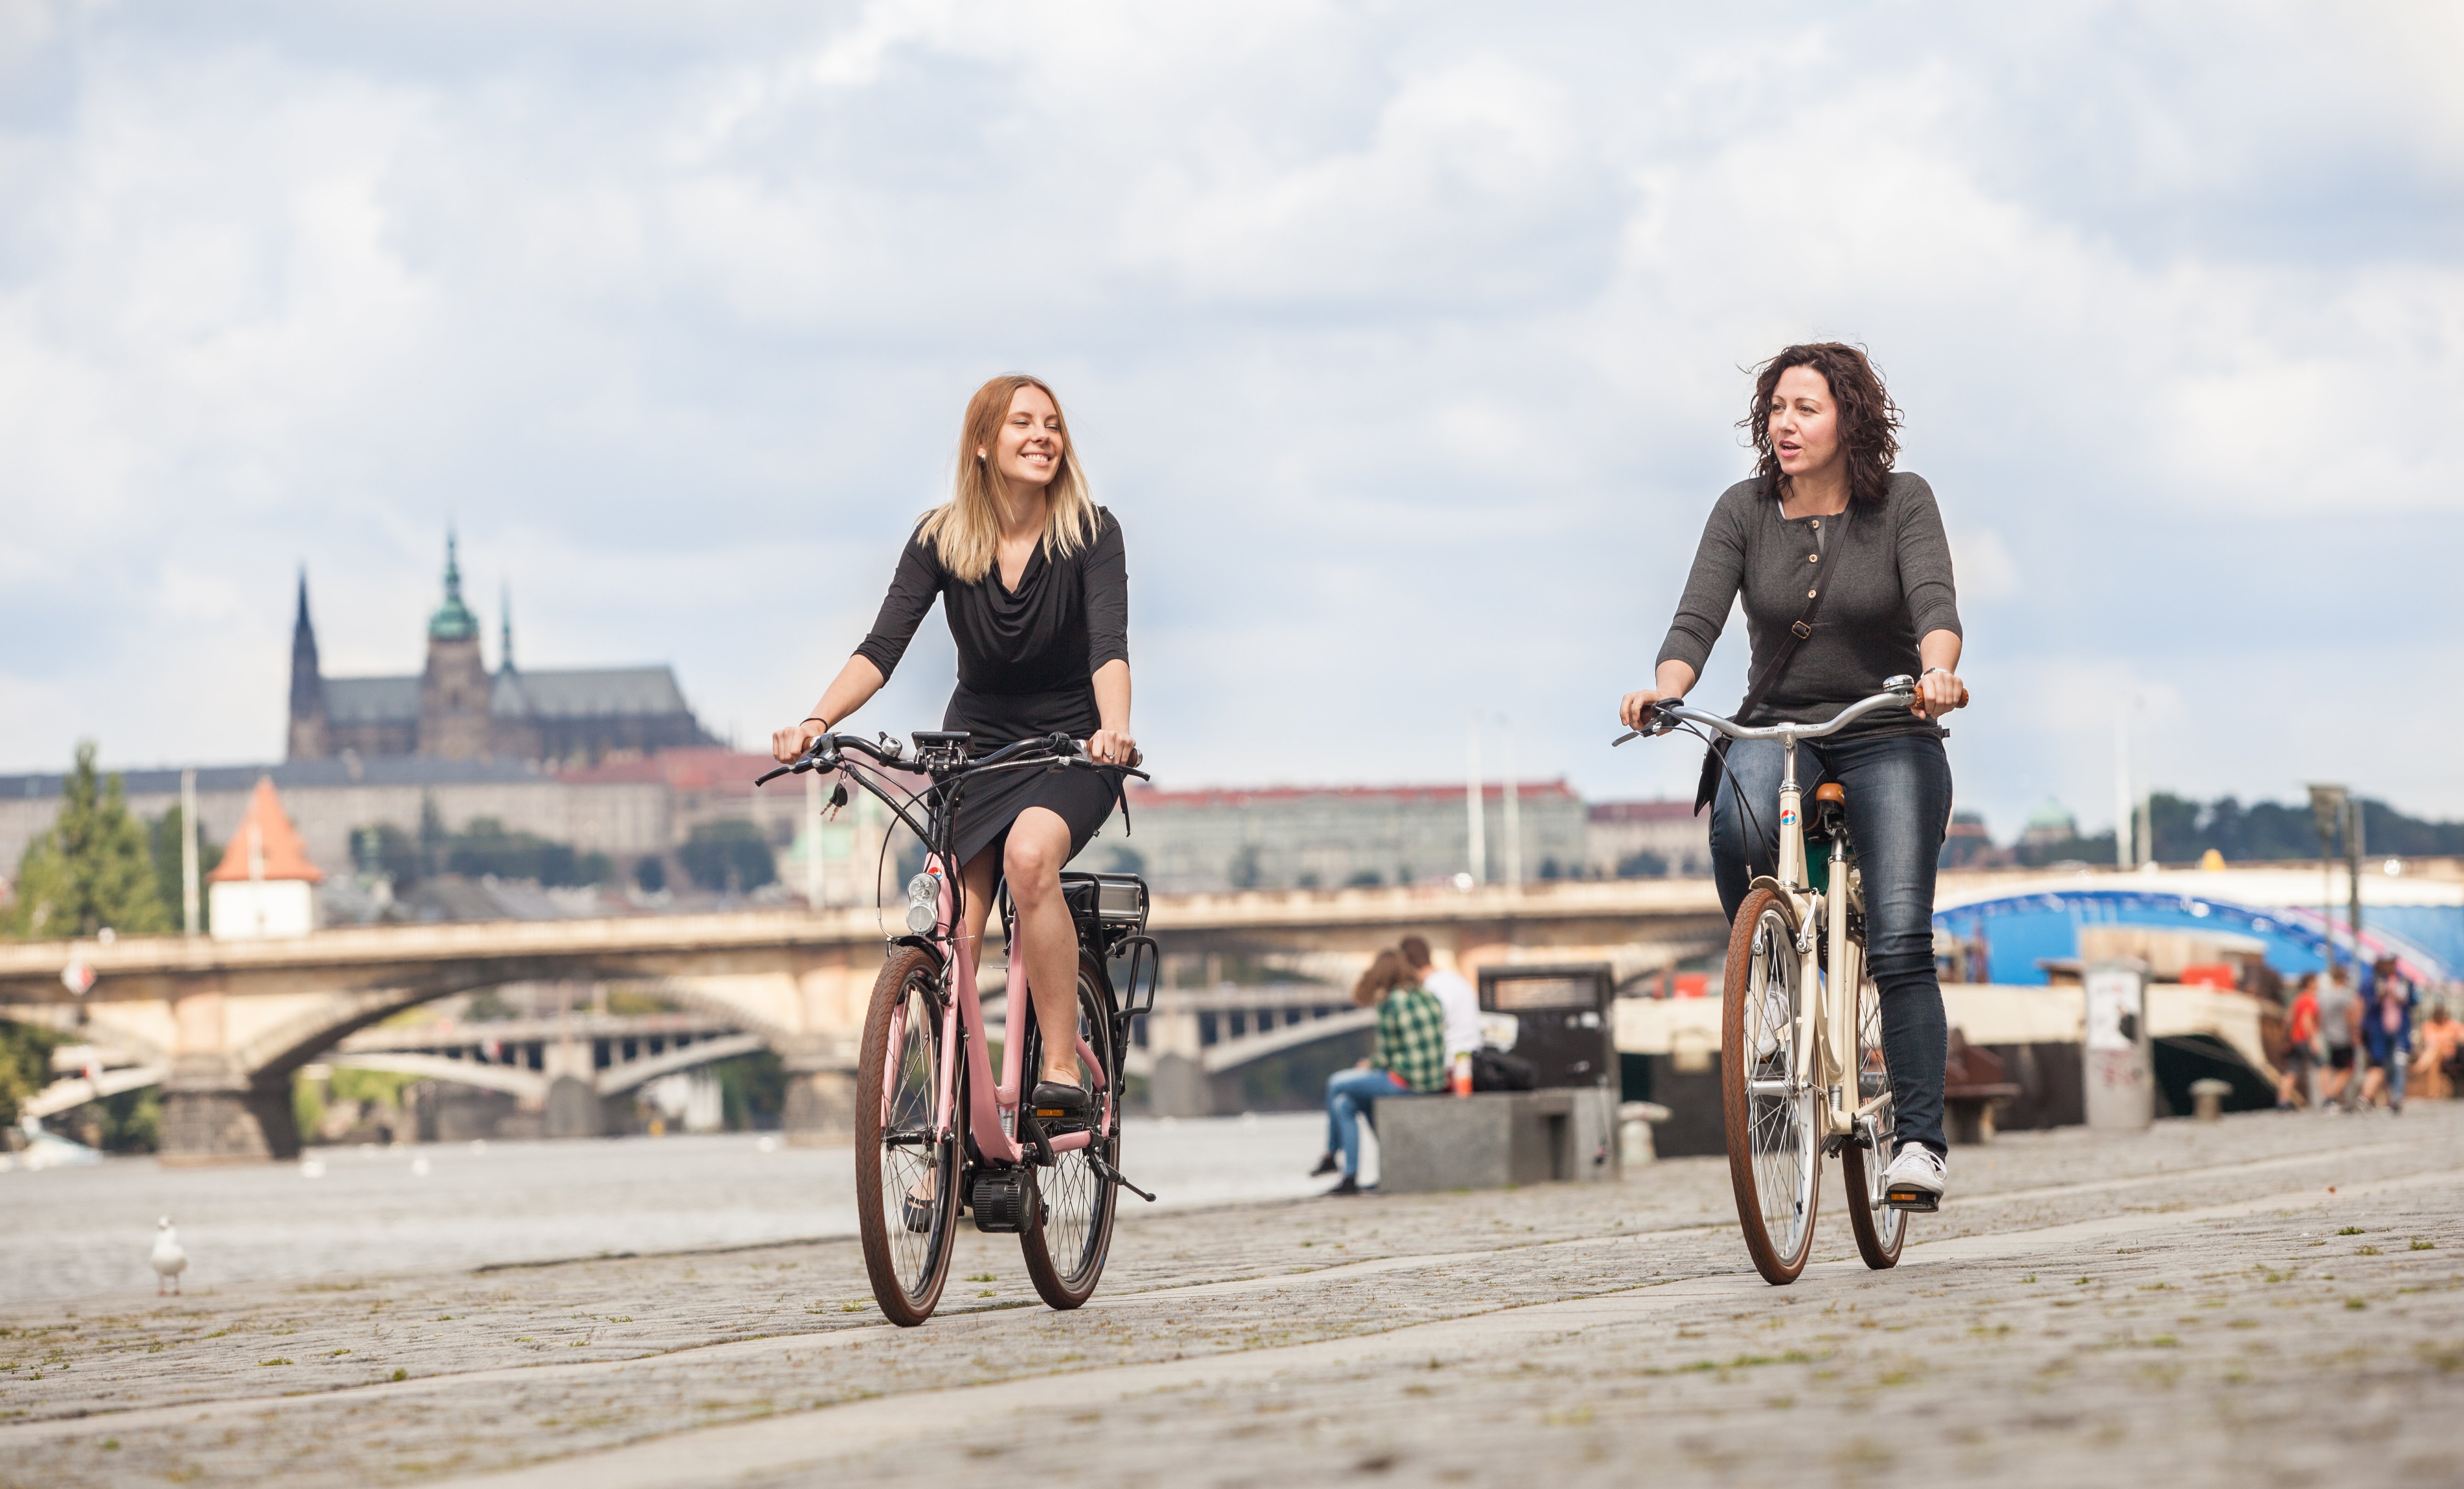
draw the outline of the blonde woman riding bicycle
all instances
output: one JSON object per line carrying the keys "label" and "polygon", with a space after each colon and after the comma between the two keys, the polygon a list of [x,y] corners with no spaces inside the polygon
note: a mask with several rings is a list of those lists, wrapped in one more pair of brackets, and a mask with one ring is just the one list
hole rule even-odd
{"label": "blonde woman riding bicycle", "polygon": [[[966,733],[977,755],[1011,742],[1067,734],[1097,766],[1136,765],[1127,639],[1127,562],[1120,525],[1089,495],[1054,393],[1037,378],[1007,374],[979,387],[964,413],[953,498],[923,517],[904,550],[874,627],[804,719],[774,734],[774,756],[791,762],[880,690],[936,599],[942,601],[957,651],[958,674],[942,727]],[[1016,907],[1016,948],[1045,1037],[1033,1103],[1039,1107],[1084,1114],[1089,1102],[1076,1056],[1078,935],[1063,895],[1059,872],[1098,832],[1118,799],[1116,779],[1101,771],[1012,772],[970,792],[959,813],[957,852],[964,881],[965,944],[979,945],[1000,877]]]}

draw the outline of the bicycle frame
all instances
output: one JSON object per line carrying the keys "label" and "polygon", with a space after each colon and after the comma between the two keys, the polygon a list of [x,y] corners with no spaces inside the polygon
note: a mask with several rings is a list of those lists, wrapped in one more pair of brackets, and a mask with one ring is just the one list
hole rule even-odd
{"label": "bicycle frame", "polygon": [[[1752,886],[1770,887],[1788,904],[1797,931],[1793,948],[1799,958],[1798,986],[1807,990],[1794,1025],[1796,1081],[1814,1085],[1822,1095],[1823,1135],[1832,1140],[1856,1134],[1860,1122],[1871,1122],[1891,1098],[1888,1091],[1854,1106],[1847,1093],[1857,1090],[1855,995],[1863,977],[1862,949],[1848,936],[1848,914],[1859,897],[1860,878],[1840,837],[1834,835],[1829,844],[1828,889],[1813,889],[1808,869],[1796,764],[1797,736],[1783,732],[1783,776],[1780,796],[1779,859],[1776,875],[1756,876]],[[1831,966],[1822,966],[1821,955],[1826,941]],[[1817,938],[1812,930],[1819,924],[1827,932]],[[1794,1097],[1797,1089],[1774,1093]]]}
{"label": "bicycle frame", "polygon": [[[998,1084],[993,1081],[979,987],[977,952],[960,937],[957,889],[941,854],[930,856],[926,871],[939,879],[938,922],[932,940],[946,959],[940,1069],[935,1102],[934,1134],[935,1143],[947,1143],[958,1128],[956,1094],[958,1059],[967,1060],[970,1095],[965,1126],[980,1158],[1002,1166],[1028,1162],[1027,1150],[1018,1141],[1018,1113],[1029,1085],[1022,1063],[1033,1009],[1023,969],[1014,958],[1009,963],[1001,1078]],[[1109,1130],[1114,1119],[1115,1095],[1089,1043],[1082,1035],[1075,1040],[1079,1061],[1095,1082],[1099,1104],[1092,1128],[1043,1140],[1055,1153],[1086,1149],[1096,1130]]]}
{"label": "bicycle frame", "polygon": [[[1793,1075],[1765,1094],[1795,1098],[1810,1085],[1820,1094],[1821,1135],[1830,1150],[1860,1131],[1879,1157],[1884,1150],[1878,1116],[1892,1095],[1887,1090],[1868,1101],[1855,1102],[1850,1093],[1858,1091],[1856,997],[1864,976],[1862,949],[1847,933],[1851,909],[1861,912],[1861,881],[1840,835],[1831,838],[1826,889],[1814,889],[1808,868],[1797,763],[1798,743],[1829,735],[1865,713],[1889,705],[1906,706],[1915,691],[1912,678],[1886,679],[1886,691],[1853,704],[1824,725],[1783,724],[1752,729],[1680,705],[1661,705],[1661,716],[1704,724],[1739,739],[1777,739],[1784,749],[1777,859],[1774,874],[1754,876],[1750,887],[1770,887],[1789,909],[1802,996],[1794,1022]],[[1826,941],[1831,964],[1823,966],[1822,952]]]}
{"label": "bicycle frame", "polygon": [[[756,785],[784,774],[821,768],[834,769],[883,801],[930,848],[925,870],[938,882],[934,930],[892,940],[930,948],[940,967],[941,1067],[937,1074],[932,1134],[935,1147],[946,1147],[961,1130],[974,1141],[976,1159],[1006,1168],[1032,1160],[1021,1139],[1019,1112],[1032,1084],[1022,1065],[1034,1005],[1023,965],[1012,957],[1007,970],[1007,1013],[1001,1081],[994,1081],[979,986],[979,947],[963,936],[958,867],[952,860],[956,830],[956,785],[965,777],[947,768],[966,763],[969,775],[998,768],[1063,768],[1066,736],[1012,743],[975,762],[941,756],[937,766],[923,744],[931,736],[945,744],[951,736],[917,735],[919,751],[928,756],[911,764],[893,740],[875,746],[847,735],[821,735],[799,760],[761,776]],[[1079,1061],[1095,1084],[1098,1103],[1089,1129],[1035,1139],[1046,1154],[1085,1150],[1097,1132],[1112,1131],[1117,1120],[1117,1094],[1083,1034],[1075,1041]],[[940,793],[920,822],[907,808],[918,799],[913,793],[905,804],[847,756],[849,750],[869,755],[875,767],[932,775]],[[958,1061],[967,1061],[969,1102],[964,1114],[957,1110]],[[904,1007],[892,1018],[893,1049],[903,1032]],[[1039,745],[1052,753],[1044,758],[1024,755]],[[955,1155],[963,1169],[968,1156],[960,1150]]]}

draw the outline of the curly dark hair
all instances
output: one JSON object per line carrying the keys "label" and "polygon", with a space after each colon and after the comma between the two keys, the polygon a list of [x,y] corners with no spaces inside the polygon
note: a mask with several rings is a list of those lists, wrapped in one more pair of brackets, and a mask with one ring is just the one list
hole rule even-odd
{"label": "curly dark hair", "polygon": [[1851,500],[1879,506],[1886,497],[1888,480],[1897,453],[1901,414],[1864,351],[1848,343],[1830,342],[1790,345],[1758,367],[1752,404],[1738,427],[1747,432],[1758,456],[1757,474],[1769,493],[1785,498],[1789,483],[1770,440],[1768,414],[1779,377],[1790,368],[1806,365],[1824,377],[1837,405],[1839,435],[1848,464]]}

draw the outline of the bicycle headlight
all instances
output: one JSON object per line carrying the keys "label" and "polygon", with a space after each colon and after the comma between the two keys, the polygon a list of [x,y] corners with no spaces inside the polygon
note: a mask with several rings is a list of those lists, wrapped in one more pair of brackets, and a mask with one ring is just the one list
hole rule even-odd
{"label": "bicycle headlight", "polygon": [[905,919],[912,931],[921,934],[935,930],[938,920],[938,901],[941,886],[939,878],[928,871],[914,876],[906,887],[911,904]]}

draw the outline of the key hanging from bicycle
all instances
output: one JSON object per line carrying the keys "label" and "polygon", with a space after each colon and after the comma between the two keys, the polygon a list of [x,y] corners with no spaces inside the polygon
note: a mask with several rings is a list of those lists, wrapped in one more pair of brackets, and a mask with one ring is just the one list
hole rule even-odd
{"label": "key hanging from bicycle", "polygon": [[1770,873],[1755,875],[1735,917],[1726,959],[1720,1079],[1732,1186],[1748,1250],[1759,1274],[1775,1285],[1799,1276],[1813,1247],[1822,1158],[1839,1157],[1859,1255],[1873,1269],[1897,1264],[1910,1210],[1930,1209],[1930,1194],[1886,1193],[1882,1179],[1895,1125],[1891,1078],[1881,1043],[1879,990],[1865,974],[1862,884],[1846,823],[1844,790],[1835,782],[1817,788],[1809,821],[1797,777],[1797,745],[1830,735],[1880,708],[1906,708],[1917,694],[1915,678],[1893,675],[1881,692],[1852,704],[1825,723],[1751,727],[1666,699],[1655,704],[1649,723],[1614,743],[1702,726],[1736,739],[1775,739],[1782,744],[1777,861]]}
{"label": "key hanging from bicycle", "polygon": [[[1099,765],[1065,734],[1013,743],[971,759],[966,733],[916,732],[912,760],[896,740],[825,734],[794,761],[762,774],[757,785],[788,774],[825,769],[875,795],[927,847],[926,866],[908,883],[902,933],[892,933],[870,999],[860,1048],[854,1119],[859,1227],[869,1278],[885,1318],[910,1327],[931,1317],[948,1281],[959,1216],[970,1213],[979,1231],[1018,1234],[1030,1281],[1050,1306],[1074,1309],[1093,1294],[1109,1255],[1120,1189],[1154,1200],[1120,1172],[1121,1100],[1132,1021],[1152,1009],[1161,962],[1146,931],[1148,887],[1136,874],[1062,873],[1062,888],[1078,934],[1076,1055],[1087,1104],[1084,1115],[1031,1104],[1043,1036],[1018,957],[1010,959],[1001,1074],[996,1079],[979,987],[978,948],[962,935],[965,887],[955,867],[958,807],[968,784],[997,771],[1090,769],[1148,779],[1131,765]],[[922,779],[913,791],[890,777],[892,771]]]}

